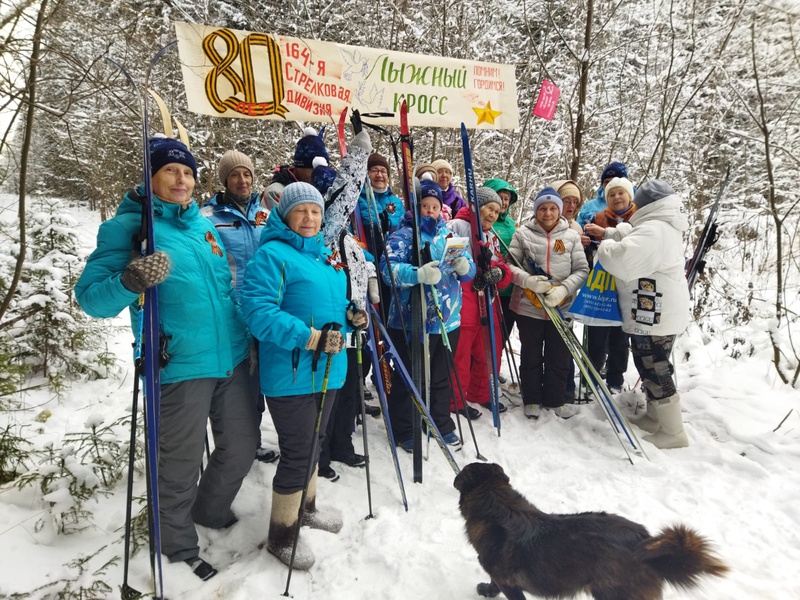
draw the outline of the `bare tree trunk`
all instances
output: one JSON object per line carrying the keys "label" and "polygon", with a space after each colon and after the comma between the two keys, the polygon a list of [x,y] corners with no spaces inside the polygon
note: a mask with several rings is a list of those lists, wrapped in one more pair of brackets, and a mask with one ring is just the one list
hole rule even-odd
{"label": "bare tree trunk", "polygon": [[19,206],[18,210],[19,226],[19,251],[12,280],[0,307],[0,322],[7,311],[20,280],[27,249],[25,201],[26,200],[28,160],[30,150],[33,126],[36,97],[36,84],[42,32],[49,0],[43,0],[39,10],[33,40],[28,80],[27,111],[23,145],[21,150],[19,176]]}
{"label": "bare tree trunk", "polygon": [[587,93],[589,73],[589,58],[591,43],[591,39],[594,3],[593,0],[588,0],[587,5],[586,22],[584,36],[584,46],[580,61],[580,76],[578,106],[578,111],[574,135],[574,142],[570,172],[570,179],[577,180],[578,178],[582,154],[582,143],[585,118],[586,97]]}

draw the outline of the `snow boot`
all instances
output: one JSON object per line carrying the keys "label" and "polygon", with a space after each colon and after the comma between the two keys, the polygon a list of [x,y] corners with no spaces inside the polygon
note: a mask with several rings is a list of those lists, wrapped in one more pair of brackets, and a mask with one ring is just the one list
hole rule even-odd
{"label": "snow boot", "polygon": [[661,428],[654,434],[645,436],[642,438],[661,449],[670,449],[686,447],[689,445],[688,438],[683,427],[681,412],[680,397],[677,393],[665,399],[647,402],[652,404],[656,419]]}
{"label": "snow boot", "polygon": [[[302,495],[302,490],[289,494],[283,494],[273,491],[269,531],[266,543],[267,550],[288,566],[291,560],[292,549],[299,508]],[[316,560],[313,553],[300,535],[298,541],[293,568],[301,570],[309,570]]]}
{"label": "snow boot", "polygon": [[631,422],[644,431],[651,434],[655,434],[659,430],[660,425],[656,417],[656,415],[654,406],[656,401],[648,401],[646,403],[646,411],[644,415],[638,415],[630,419]]}
{"label": "snow boot", "polygon": [[337,533],[342,529],[343,523],[341,514],[339,510],[333,508],[321,510],[317,508],[316,503],[317,481],[317,472],[316,469],[309,482],[305,508],[302,525],[332,533]]}

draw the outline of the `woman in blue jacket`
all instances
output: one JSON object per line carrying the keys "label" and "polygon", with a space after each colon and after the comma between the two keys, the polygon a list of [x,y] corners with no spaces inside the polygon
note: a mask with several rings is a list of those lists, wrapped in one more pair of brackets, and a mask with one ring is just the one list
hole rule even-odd
{"label": "woman in blue jacket", "polygon": [[[92,317],[112,318],[128,307],[135,328],[139,297],[146,289],[158,284],[160,325],[168,359],[161,369],[160,425],[158,477],[162,550],[171,562],[185,561],[197,576],[205,580],[216,574],[216,570],[200,558],[195,524],[217,529],[231,527],[237,520],[230,507],[252,462],[256,444],[256,417],[248,367],[248,334],[234,295],[227,259],[213,225],[199,213],[198,205],[191,198],[197,175],[196,161],[183,143],[167,138],[154,138],[148,146],[151,154],[155,253],[144,258],[138,256],[136,238],[142,223],[143,185],[127,192],[114,218],[100,225],[96,247],[74,289],[80,306]],[[209,417],[216,447],[198,485],[197,478],[201,465]]]}
{"label": "woman in blue jacket", "polygon": [[[350,322],[359,328],[366,324],[366,313],[348,311],[346,275],[325,245],[320,231],[324,206],[323,198],[313,185],[301,181],[285,186],[280,202],[271,213],[261,237],[261,245],[246,269],[242,298],[243,311],[251,333],[259,340],[259,367],[261,391],[265,396],[278,436],[281,457],[273,481],[273,493],[267,549],[287,565],[290,560],[294,533],[303,490],[307,482],[308,491],[303,524],[337,533],[342,525],[341,516],[323,513],[316,508],[316,469],[308,483],[305,478],[309,458],[317,463],[328,419],[346,375],[347,363],[342,332],[324,329],[325,324]],[[331,365],[316,455],[310,458],[311,443],[320,402],[326,363],[329,358]],[[314,563],[313,552],[299,539],[294,568],[308,570]],[[315,352],[320,354],[314,365]]]}
{"label": "woman in blue jacket", "polygon": [[[444,256],[447,237],[453,237],[441,215],[442,201],[442,188],[434,181],[422,180],[419,197],[421,218],[420,229],[420,243],[430,250],[430,261],[419,267],[411,265],[414,233],[413,218],[408,212],[400,229],[387,240],[387,256],[382,257],[380,263],[382,277],[388,285],[393,279],[398,288],[399,306],[392,294],[388,323],[390,335],[404,365],[410,365],[408,348],[409,332],[403,331],[403,326],[411,327],[411,295],[418,292],[416,285],[424,285],[426,302],[425,313],[426,332],[429,336],[430,394],[430,410],[432,418],[447,444],[459,447],[461,443],[450,415],[450,373],[435,303],[436,299],[442,312],[444,326],[453,352],[456,351],[460,322],[461,296],[461,282],[469,281],[475,276],[476,268],[469,254],[455,258],[450,265],[439,265]],[[396,370],[392,378],[389,408],[394,437],[400,447],[408,452],[412,451],[413,406],[408,391]],[[432,288],[436,289],[438,298],[434,299]]]}

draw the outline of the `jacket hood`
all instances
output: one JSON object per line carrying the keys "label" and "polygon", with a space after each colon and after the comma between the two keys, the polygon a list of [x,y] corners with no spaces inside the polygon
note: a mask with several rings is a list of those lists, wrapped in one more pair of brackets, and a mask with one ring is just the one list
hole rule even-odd
{"label": "jacket hood", "polygon": [[629,220],[630,225],[635,227],[637,223],[640,223],[653,220],[658,220],[666,222],[678,231],[683,232],[689,230],[689,222],[684,210],[682,197],[675,195],[671,195],[658,200],[636,210]]}
{"label": "jacket hood", "polygon": [[[496,192],[505,191],[512,195],[509,203],[509,208],[518,201],[518,194],[515,188],[505,180],[498,178],[493,178],[484,182],[482,186],[488,187]],[[507,209],[503,214],[508,213]]]}
{"label": "jacket hood", "polygon": [[268,242],[275,240],[283,242],[297,250],[303,252],[318,256],[326,255],[322,232],[311,238],[306,238],[296,233],[289,228],[280,217],[276,211],[271,211],[263,230],[261,236],[259,244],[262,246]]}
{"label": "jacket hood", "polygon": [[457,220],[461,220],[470,221],[470,217],[471,211],[469,207],[462,207],[456,214],[453,218]]}

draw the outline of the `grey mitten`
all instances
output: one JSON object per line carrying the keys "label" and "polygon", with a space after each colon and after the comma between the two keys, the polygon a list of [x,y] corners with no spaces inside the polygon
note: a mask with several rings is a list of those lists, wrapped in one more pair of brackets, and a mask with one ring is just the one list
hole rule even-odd
{"label": "grey mitten", "polygon": [[377,277],[370,277],[368,280],[368,297],[370,302],[377,305],[380,301],[380,294],[379,285]]}
{"label": "grey mitten", "polygon": [[372,146],[369,135],[366,130],[363,130],[357,134],[353,138],[350,143],[350,149],[357,148],[362,148],[368,155],[372,150]]}
{"label": "grey mitten", "polygon": [[470,266],[469,261],[465,258],[460,256],[455,258],[452,262],[452,267],[454,272],[455,272],[460,276],[466,275],[469,271]]}
{"label": "grey mitten", "polygon": [[417,273],[418,283],[422,284],[435,285],[441,280],[442,274],[438,266],[440,261],[432,261],[418,268]]}
{"label": "grey mitten", "polygon": [[543,275],[529,275],[524,279],[523,286],[524,287],[536,293],[542,294],[547,292],[552,286],[552,285],[547,277]]}
{"label": "grey mitten", "polygon": [[170,270],[170,261],[168,255],[162,251],[158,251],[153,254],[143,257],[137,257],[130,261],[120,278],[122,284],[125,288],[134,293],[141,294],[147,289],[159,284],[167,278]]}

